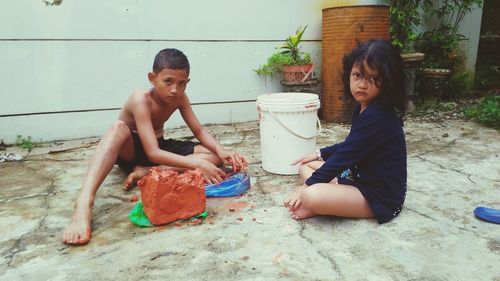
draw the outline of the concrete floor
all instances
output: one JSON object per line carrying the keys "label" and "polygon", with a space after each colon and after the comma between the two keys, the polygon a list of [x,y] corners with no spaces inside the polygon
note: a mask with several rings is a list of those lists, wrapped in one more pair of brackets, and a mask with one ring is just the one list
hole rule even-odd
{"label": "concrete floor", "polygon": [[[302,221],[291,220],[281,201],[296,185],[298,176],[281,176],[268,173],[261,169],[258,125],[253,123],[208,127],[223,144],[244,153],[250,161],[249,173],[253,186],[240,198],[207,199],[208,218],[200,225],[186,223],[146,228],[135,227],[126,216],[135,203],[129,201],[130,195],[139,193],[138,188],[126,193],[120,188],[125,176],[118,168],[113,169],[97,194],[94,212],[92,240],[86,246],[74,247],[61,243],[62,232],[68,222],[88,161],[95,146],[96,138],[52,143],[35,149],[21,161],[0,163],[0,280],[284,280],[500,280],[500,225],[480,221],[473,216],[473,209],[478,206],[500,207],[500,131],[462,120],[450,120],[439,123],[407,120],[405,128],[408,150],[408,191],[404,208],[400,216],[387,224],[379,225],[373,220],[356,220],[327,217],[318,217]],[[317,142],[321,146],[343,140],[350,128],[337,124],[324,124],[324,128]],[[170,136],[181,137],[189,135],[183,128],[166,132]]]}

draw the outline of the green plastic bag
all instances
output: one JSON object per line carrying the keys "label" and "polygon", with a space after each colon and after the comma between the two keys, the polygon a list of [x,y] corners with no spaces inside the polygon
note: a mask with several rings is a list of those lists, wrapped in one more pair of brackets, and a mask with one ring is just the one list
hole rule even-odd
{"label": "green plastic bag", "polygon": [[[146,215],[144,211],[143,203],[139,200],[136,205],[134,207],[130,212],[128,216],[131,222],[141,227],[146,227],[153,226]],[[205,210],[205,211],[197,215],[187,219],[183,220],[178,220],[181,221],[185,221],[198,218],[199,219],[204,219],[208,216],[208,211]]]}

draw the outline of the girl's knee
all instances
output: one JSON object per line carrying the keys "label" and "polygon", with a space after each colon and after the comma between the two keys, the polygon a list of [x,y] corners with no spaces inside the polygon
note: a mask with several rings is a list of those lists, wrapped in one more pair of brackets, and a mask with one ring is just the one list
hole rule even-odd
{"label": "girl's knee", "polygon": [[306,188],[302,190],[301,195],[301,201],[303,205],[307,208],[310,208],[314,206],[318,203],[320,198],[318,192],[318,190],[313,185]]}
{"label": "girl's knee", "polygon": [[302,175],[307,172],[310,168],[309,168],[308,164],[300,164],[299,169],[299,174]]}
{"label": "girl's knee", "polygon": [[310,163],[305,163],[307,164],[301,164],[299,167],[299,173],[300,181],[303,182],[309,178],[314,170],[309,164]]}

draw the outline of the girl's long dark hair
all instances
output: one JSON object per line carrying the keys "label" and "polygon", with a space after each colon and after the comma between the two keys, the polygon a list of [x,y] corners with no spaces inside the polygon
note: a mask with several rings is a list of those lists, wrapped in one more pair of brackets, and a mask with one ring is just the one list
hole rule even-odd
{"label": "girl's long dark hair", "polygon": [[400,116],[404,115],[407,106],[408,98],[405,89],[406,89],[407,79],[404,72],[403,61],[397,49],[387,41],[382,39],[375,39],[360,44],[348,54],[344,56],[342,63],[343,63],[342,81],[344,86],[344,94],[352,99],[352,94],[350,90],[350,76],[353,65],[358,65],[363,69],[363,62],[366,62],[369,67],[378,70],[379,73],[377,85],[381,88],[380,94],[377,99],[382,105],[388,108],[394,108],[399,112]]}

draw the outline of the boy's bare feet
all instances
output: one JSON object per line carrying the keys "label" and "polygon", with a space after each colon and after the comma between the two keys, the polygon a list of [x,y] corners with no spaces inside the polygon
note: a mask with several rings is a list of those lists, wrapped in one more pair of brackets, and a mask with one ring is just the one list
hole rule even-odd
{"label": "boy's bare feet", "polygon": [[146,175],[150,167],[139,166],[135,166],[133,170],[127,177],[123,184],[123,189],[126,191],[130,190],[136,183],[139,180]]}
{"label": "boy's bare feet", "polygon": [[303,205],[300,205],[299,207],[294,210],[290,210],[292,218],[297,220],[306,219],[318,215],[315,213],[311,210],[307,208],[303,207]]}
{"label": "boy's bare feet", "polygon": [[91,235],[91,207],[75,207],[70,224],[69,224],[64,232],[63,237],[63,242],[68,244],[81,245],[88,243],[90,239]]}

